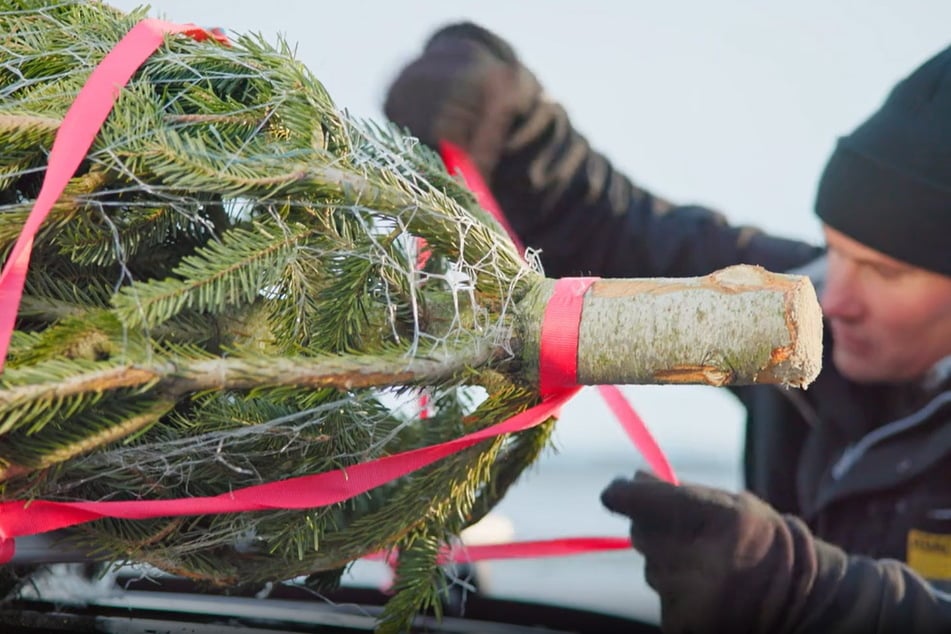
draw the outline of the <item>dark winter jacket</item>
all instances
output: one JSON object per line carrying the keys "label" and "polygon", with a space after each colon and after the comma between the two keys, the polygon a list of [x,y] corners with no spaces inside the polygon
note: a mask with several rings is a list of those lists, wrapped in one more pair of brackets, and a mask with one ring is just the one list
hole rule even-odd
{"label": "dark winter jacket", "polygon": [[[820,558],[829,549],[823,541],[840,547],[851,555],[829,594],[826,614],[812,614],[801,626],[819,623],[823,631],[951,631],[951,599],[940,590],[951,587],[951,381],[939,376],[923,385],[858,385],[839,375],[827,354],[834,344],[825,336],[826,359],[820,377],[805,391],[759,386],[734,389],[748,411],[745,457],[746,486],[779,510],[802,517],[815,534]],[[538,249],[549,276],[594,275],[605,277],[696,276],[736,263],[758,264],[774,271],[804,270],[822,287],[823,249],[803,243],[772,237],[750,227],[731,226],[721,214],[698,206],[675,206],[638,187],[618,173],[573,130],[562,108],[541,100],[528,116],[517,121],[489,183],[513,226],[527,245]]]}

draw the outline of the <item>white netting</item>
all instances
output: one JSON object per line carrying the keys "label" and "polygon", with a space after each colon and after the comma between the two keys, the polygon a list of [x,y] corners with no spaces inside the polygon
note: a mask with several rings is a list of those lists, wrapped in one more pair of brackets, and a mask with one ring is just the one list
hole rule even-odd
{"label": "white netting", "polygon": [[[350,120],[284,46],[238,36],[230,46],[173,38],[144,64],[122,94],[82,165],[39,233],[6,367],[0,381],[0,465],[5,497],[69,500],[153,499],[215,495],[251,485],[352,466],[377,457],[444,441],[504,419],[538,397],[518,376],[516,302],[541,278],[536,261],[528,266],[463,187],[445,173],[434,154],[394,129]],[[486,511],[546,443],[545,427],[517,439],[489,441],[422,472],[343,503],[320,509],[138,521],[103,521],[82,527],[79,534],[105,557],[129,557],[222,583],[257,582],[334,568],[377,548],[443,541]],[[35,200],[58,127],[90,71],[137,20],[98,4],[24,3],[22,10],[0,12],[0,28],[9,35],[0,45],[0,249],[8,253]],[[429,399],[426,418],[419,417],[419,388]]]}

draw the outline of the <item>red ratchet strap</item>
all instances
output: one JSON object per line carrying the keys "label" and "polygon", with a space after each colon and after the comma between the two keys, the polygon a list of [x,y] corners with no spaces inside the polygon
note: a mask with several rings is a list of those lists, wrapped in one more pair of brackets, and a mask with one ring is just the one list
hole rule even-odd
{"label": "red ratchet strap", "polygon": [[[578,326],[580,322],[581,306],[580,300],[575,307],[566,307],[565,311],[573,311],[570,316],[565,314],[563,318],[549,320],[547,311],[542,329],[542,357],[548,361],[541,364],[540,390],[543,397],[565,387],[577,385],[577,359],[545,354],[545,343],[566,339],[561,349],[577,351]],[[597,386],[602,397],[645,460],[658,477],[675,484],[678,480],[666,457],[644,422],[618,388],[613,385]],[[463,149],[447,141],[440,141],[439,148],[442,158],[449,172],[458,174],[473,193],[480,205],[492,215],[509,234],[520,253],[524,253],[524,249],[513,231],[504,214],[478,170]],[[564,292],[555,294],[549,304],[566,301],[577,291],[582,296],[595,278],[565,278],[556,282]]]}

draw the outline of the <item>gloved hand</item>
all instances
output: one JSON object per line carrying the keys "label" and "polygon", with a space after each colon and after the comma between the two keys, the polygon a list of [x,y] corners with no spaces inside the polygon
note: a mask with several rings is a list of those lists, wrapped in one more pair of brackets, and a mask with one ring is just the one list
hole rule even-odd
{"label": "gloved hand", "polygon": [[493,33],[472,23],[459,23],[444,27],[431,36],[421,55],[402,70],[388,90],[383,110],[388,118],[407,129],[424,143],[436,149],[439,140],[449,140],[468,152],[485,178],[489,179],[502,152],[508,135],[518,118],[526,114],[541,94],[541,87],[535,78],[519,61],[511,46]]}
{"label": "gloved hand", "polygon": [[708,487],[693,485],[676,486],[639,471],[634,480],[616,479],[601,494],[602,503],[611,511],[625,515],[631,519],[631,537],[634,545],[645,557],[645,575],[647,582],[659,595],[662,609],[661,624],[664,632],[771,632],[792,631],[801,620],[811,591],[817,565],[814,543],[805,526],[795,518],[782,516],[756,497],[746,493],[736,495]]}

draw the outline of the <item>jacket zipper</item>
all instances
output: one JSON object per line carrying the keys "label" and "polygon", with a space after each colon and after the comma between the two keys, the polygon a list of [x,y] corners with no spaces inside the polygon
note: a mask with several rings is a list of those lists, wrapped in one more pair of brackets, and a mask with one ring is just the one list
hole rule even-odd
{"label": "jacket zipper", "polygon": [[880,427],[867,434],[857,442],[847,447],[840,458],[832,467],[832,478],[839,481],[871,447],[888,438],[908,430],[924,422],[942,406],[951,401],[951,391],[946,391],[939,394],[922,408],[911,414]]}

